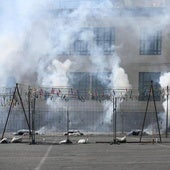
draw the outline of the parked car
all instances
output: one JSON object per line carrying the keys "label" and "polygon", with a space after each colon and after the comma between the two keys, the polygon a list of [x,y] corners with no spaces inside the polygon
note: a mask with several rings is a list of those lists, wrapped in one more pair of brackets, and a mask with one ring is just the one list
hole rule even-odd
{"label": "parked car", "polygon": [[[19,135],[20,136],[25,135],[29,135],[29,129],[21,129],[16,132],[12,134],[14,135]],[[35,130],[35,134],[38,134],[37,130],[36,132]],[[32,131],[31,132],[32,134]]]}
{"label": "parked car", "polygon": [[137,129],[133,130],[127,133],[128,136],[132,135],[133,136],[137,136],[141,134],[141,130]]}
{"label": "parked car", "polygon": [[85,135],[83,133],[78,130],[70,130],[67,132],[63,134],[65,135],[69,135],[80,136]]}

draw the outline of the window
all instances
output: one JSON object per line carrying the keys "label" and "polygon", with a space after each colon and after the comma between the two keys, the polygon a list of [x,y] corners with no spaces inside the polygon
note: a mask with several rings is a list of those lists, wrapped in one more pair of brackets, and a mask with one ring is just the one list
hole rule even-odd
{"label": "window", "polygon": [[[159,82],[160,72],[139,72],[139,101],[147,101],[149,93],[149,90],[151,85],[151,81],[153,81],[153,85],[154,91],[155,100],[159,101],[160,99],[160,87]],[[151,98],[150,98],[151,100],[153,99]]]}
{"label": "window", "polygon": [[152,32],[148,29],[144,29],[141,31],[140,44],[140,55],[161,55],[161,47],[162,39],[162,35],[161,31],[154,31],[151,33]]}
{"label": "window", "polygon": [[[80,56],[86,55],[90,55],[90,51],[93,51],[95,46],[102,50],[104,55],[109,55],[113,54],[114,50],[113,45],[114,47],[115,41],[115,32],[114,28],[105,28],[101,27],[97,28],[96,27],[92,29],[90,28],[82,28],[82,30],[76,33],[75,38],[76,39],[71,47],[71,55],[75,54],[76,55],[82,55]],[[94,38],[91,38],[92,37]]]}
{"label": "window", "polygon": [[69,83],[72,87],[73,85],[73,88],[80,90],[87,90],[89,89],[90,81],[90,77],[89,73],[83,72],[72,72],[70,73],[69,74]]}
{"label": "window", "polygon": [[104,54],[105,55],[109,55],[113,54],[114,51],[113,46],[115,43],[115,32],[114,28],[104,28],[98,27],[100,28],[94,28],[94,32],[95,38],[94,37],[95,45],[96,45],[102,49]]}
{"label": "window", "polygon": [[87,42],[86,42],[82,40],[76,40],[74,43],[74,53],[78,55],[89,55],[88,45]]}
{"label": "window", "polygon": [[78,90],[81,95],[86,95],[83,93],[89,94],[89,92],[93,95],[101,95],[107,92],[105,91],[107,86],[110,82],[109,77],[110,73],[108,72],[100,73],[96,73],[78,72],[72,72],[70,73],[69,74],[69,83],[73,88]]}
{"label": "window", "polygon": [[91,74],[92,78],[91,85],[92,83],[91,88],[92,86],[92,91],[97,91],[99,93],[103,93],[104,89],[105,91],[107,87],[110,82],[110,79],[109,78],[111,73],[109,72],[101,72],[103,73],[99,72],[101,73],[93,73]]}
{"label": "window", "polygon": [[71,53],[69,54],[74,55],[74,54],[77,55],[88,55],[90,54],[89,47],[90,49],[89,45],[89,41],[88,43],[89,39],[88,37],[91,33],[91,29],[87,28],[82,28],[82,29],[77,32],[76,32],[74,36],[75,40],[71,46]]}

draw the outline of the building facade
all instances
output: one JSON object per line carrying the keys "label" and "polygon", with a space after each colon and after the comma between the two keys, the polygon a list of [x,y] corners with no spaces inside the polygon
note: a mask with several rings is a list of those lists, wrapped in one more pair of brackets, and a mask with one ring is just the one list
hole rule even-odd
{"label": "building facade", "polygon": [[[91,4],[82,6],[80,1],[77,6],[77,1],[58,1],[58,7],[53,7],[51,11],[55,20],[57,21],[59,29],[57,37],[62,40],[57,42],[59,47],[56,55],[58,60],[63,61],[70,60],[72,64],[67,72],[68,84],[68,90],[59,87],[46,89],[42,87],[37,87],[38,95],[36,105],[36,129],[43,127],[53,128],[57,131],[66,131],[66,108],[69,109],[70,118],[70,128],[96,132],[109,132],[113,130],[114,116],[114,108],[117,112],[117,126],[119,131],[129,131],[132,129],[140,129],[142,125],[151,86],[151,81],[153,81],[154,93],[154,98],[152,93],[149,105],[147,125],[154,124],[152,121],[153,118],[155,123],[155,109],[153,101],[155,99],[161,127],[164,129],[165,109],[162,104],[165,100],[166,89],[162,89],[160,85],[159,80],[163,73],[170,71],[170,51],[169,47],[170,43],[170,14],[168,8],[170,4],[168,0],[144,0],[140,1],[132,0],[113,0],[106,4],[100,0],[96,1],[96,7]],[[22,128],[23,123],[17,125]],[[4,120],[0,123],[4,125]]]}
{"label": "building facade", "polygon": [[[114,61],[109,61],[112,56],[117,55],[120,60],[119,64],[125,71],[128,77],[129,83],[133,89],[138,89],[140,94],[139,97],[139,101],[146,101],[146,97],[143,93],[150,87],[151,80],[152,80],[156,89],[160,88],[159,79],[162,74],[169,71],[169,19],[169,14],[168,10],[169,2],[164,0],[160,1],[157,0],[138,2],[131,0],[116,0],[112,1],[113,6],[111,7],[112,13],[104,16],[102,20],[100,15],[93,18],[91,17],[87,18],[88,22],[82,22],[80,26],[81,27],[76,33],[76,37],[67,53],[66,58],[70,58],[74,60],[75,56],[79,57],[81,67],[75,70],[74,68],[69,70],[73,76],[71,75],[70,84],[79,89],[88,89],[93,91],[96,88],[108,88],[109,81],[109,74],[114,71],[112,69],[113,64],[107,64],[107,68],[99,67],[99,69],[89,68],[92,63],[91,56],[97,60],[103,56],[103,62],[107,61],[112,62]],[[123,85],[116,88],[129,88],[129,85]],[[93,38],[88,40],[89,33],[93,34]],[[64,10],[69,10],[71,14],[74,8],[68,8]],[[157,100],[160,100],[159,95],[156,91]],[[97,48],[98,52],[96,54],[95,52]],[[82,38],[82,36],[86,36],[86,38]],[[114,85],[109,87],[114,88]],[[101,76],[98,75],[100,71]],[[100,80],[99,77],[102,77]]]}
{"label": "building facade", "polygon": [[[169,21],[169,14],[168,9],[169,5],[169,1],[164,0],[140,1],[141,2],[130,0],[113,0],[111,8],[107,10],[109,14],[105,13],[91,17],[87,17],[87,21],[81,23],[78,30],[75,35],[76,37],[70,46],[69,50],[61,57],[69,58],[73,60],[79,58],[80,67],[76,71],[74,66],[69,71],[69,84],[80,91],[83,91],[90,96],[90,99],[98,99],[104,93],[108,93],[104,90],[110,88],[114,90],[120,100],[118,105],[119,115],[119,119],[123,121],[122,115],[127,118],[131,114],[129,122],[136,124],[125,128],[139,127],[143,118],[146,106],[146,101],[148,100],[149,90],[151,86],[151,81],[153,82],[154,92],[154,99],[152,98],[149,112],[155,113],[154,106],[152,102],[155,99],[157,103],[157,109],[159,116],[165,111],[162,105],[164,98],[164,94],[160,85],[159,80],[162,74],[170,71],[169,64],[169,52],[170,54],[169,46],[170,42]],[[122,84],[118,86],[114,86],[115,78],[113,83],[109,76],[117,72],[113,69],[114,61],[109,59],[117,55],[119,59],[119,67],[123,68],[128,77],[129,84],[121,77],[117,77],[117,79],[122,79]],[[99,67],[94,67],[92,58],[97,61],[99,57],[102,63],[107,63],[107,68]],[[67,11],[74,13],[75,8],[64,5],[65,9],[59,9],[60,12]],[[119,92],[120,89],[125,92]],[[88,37],[92,34],[92,38]]]}

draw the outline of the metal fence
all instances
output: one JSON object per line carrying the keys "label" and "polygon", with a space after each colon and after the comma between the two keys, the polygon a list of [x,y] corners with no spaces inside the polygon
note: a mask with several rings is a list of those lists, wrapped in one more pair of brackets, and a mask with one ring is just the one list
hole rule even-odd
{"label": "metal fence", "polygon": [[[96,90],[92,92],[88,90],[79,91],[70,87],[44,87],[30,86],[18,84],[13,88],[0,88],[0,128],[1,134],[5,130],[5,132],[14,132],[20,129],[28,129],[28,123],[31,129],[33,127],[37,131],[44,133],[53,132],[64,132],[70,129],[96,133],[111,132],[114,130],[116,122],[117,132],[123,133],[131,131],[133,129],[141,129],[144,117],[144,113],[146,112],[146,101],[139,101],[139,89],[104,89],[99,92]],[[161,96],[160,101],[157,101],[157,109],[159,120],[161,130],[165,130],[166,116],[162,103],[166,100],[165,98],[168,94],[165,89],[160,89]],[[155,112],[153,104],[151,99],[150,104],[146,118],[145,127],[151,130],[155,129]],[[115,111],[117,116],[115,121]],[[145,92],[147,96],[149,94]]]}

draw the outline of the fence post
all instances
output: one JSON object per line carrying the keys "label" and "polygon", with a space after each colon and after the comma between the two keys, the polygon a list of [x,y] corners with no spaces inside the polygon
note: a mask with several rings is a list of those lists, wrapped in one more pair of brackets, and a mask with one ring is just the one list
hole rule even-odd
{"label": "fence post", "polygon": [[168,136],[168,101],[169,93],[169,89],[167,85],[167,105],[166,118],[166,139]]}

